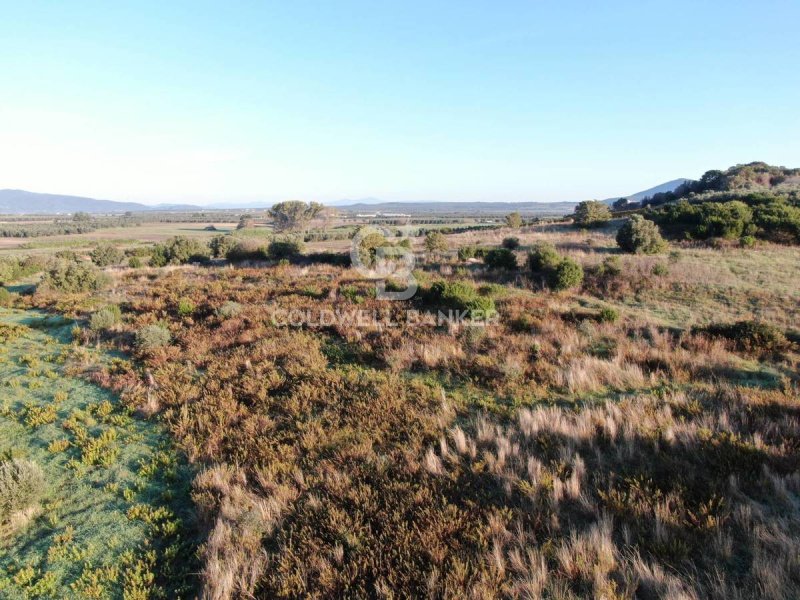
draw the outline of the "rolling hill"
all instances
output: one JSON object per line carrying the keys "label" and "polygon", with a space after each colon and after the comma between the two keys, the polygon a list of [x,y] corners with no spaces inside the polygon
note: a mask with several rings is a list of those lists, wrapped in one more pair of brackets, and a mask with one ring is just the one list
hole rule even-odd
{"label": "rolling hill", "polygon": [[37,193],[22,190],[4,189],[0,191],[0,214],[58,214],[79,212],[100,213],[117,213],[162,210],[196,210],[202,208],[198,206],[175,204],[165,204],[152,206],[133,202],[122,202],[96,199],[85,197],[55,194]]}

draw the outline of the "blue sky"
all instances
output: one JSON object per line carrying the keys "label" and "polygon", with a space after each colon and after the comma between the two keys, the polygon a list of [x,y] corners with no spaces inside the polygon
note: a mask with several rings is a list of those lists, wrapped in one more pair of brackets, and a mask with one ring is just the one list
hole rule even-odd
{"label": "blue sky", "polygon": [[757,160],[800,167],[800,37],[800,2],[415,2],[7,2],[0,0],[0,186],[122,200],[207,202],[299,198],[324,201],[372,196],[388,200],[461,200],[544,201],[610,197],[630,193],[678,177],[698,177],[704,170]]}

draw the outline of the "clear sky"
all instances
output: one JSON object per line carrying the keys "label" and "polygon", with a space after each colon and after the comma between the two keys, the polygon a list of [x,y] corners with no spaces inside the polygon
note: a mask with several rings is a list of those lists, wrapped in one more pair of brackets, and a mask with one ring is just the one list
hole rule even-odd
{"label": "clear sky", "polygon": [[547,1],[330,1],[194,2],[0,1],[0,187],[82,195],[119,200],[205,202],[299,198],[324,201],[371,196],[387,200],[457,200],[544,201],[610,197],[632,193],[676,177],[698,177],[703,171],[755,160],[800,167],[800,1],[551,2]]}

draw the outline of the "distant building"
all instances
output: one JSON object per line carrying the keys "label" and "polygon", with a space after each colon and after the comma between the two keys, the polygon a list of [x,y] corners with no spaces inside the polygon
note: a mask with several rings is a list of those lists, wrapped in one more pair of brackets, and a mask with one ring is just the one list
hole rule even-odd
{"label": "distant building", "polygon": [[402,213],[391,213],[375,212],[377,213],[363,214],[357,214],[356,217],[359,218],[376,218],[380,219],[399,218],[409,218],[412,216],[410,214]]}

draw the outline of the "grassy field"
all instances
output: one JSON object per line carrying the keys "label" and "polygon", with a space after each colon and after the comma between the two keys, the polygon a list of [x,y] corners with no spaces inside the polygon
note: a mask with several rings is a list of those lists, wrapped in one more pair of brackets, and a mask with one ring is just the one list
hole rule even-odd
{"label": "grassy field", "polygon": [[[42,250],[68,248],[78,249],[90,247],[98,242],[111,242],[126,246],[159,242],[178,235],[203,239],[207,239],[219,233],[229,233],[236,229],[237,223],[209,223],[147,223],[134,227],[120,227],[103,229],[89,233],[67,235],[45,236],[31,239],[12,237],[0,238],[0,253],[13,250],[23,254],[30,250]],[[209,225],[213,225],[217,231],[205,231]]]}
{"label": "grassy field", "polygon": [[48,489],[40,503],[0,529],[0,596],[7,598],[148,598],[160,590],[170,597],[189,597],[192,587],[193,518],[188,498],[192,473],[176,453],[161,426],[134,417],[112,393],[70,374],[70,370],[103,363],[103,357],[88,349],[77,349],[68,343],[71,324],[57,317],[47,317],[27,311],[0,310],[0,377],[2,384],[0,407],[0,452],[5,459],[19,458],[36,462],[44,471]]}
{"label": "grassy field", "polygon": [[[9,443],[46,468],[57,485],[88,485],[69,497],[98,503],[110,537],[127,535],[126,547],[163,549],[149,569],[165,589],[173,577],[175,547],[197,550],[200,595],[209,598],[383,597],[486,598],[787,598],[800,594],[800,416],[798,409],[800,250],[794,246],[678,243],[657,255],[622,254],[614,240],[618,223],[583,231],[561,223],[445,235],[446,248],[427,254],[423,237],[412,240],[418,293],[403,302],[378,299],[373,281],[329,256],[261,257],[254,262],[108,268],[102,285],[91,291],[58,290],[52,282],[8,302],[69,315],[80,325],[68,344],[65,325],[29,329],[6,350],[12,402],[5,411]],[[45,499],[38,517],[7,536],[6,589],[19,593],[50,584],[73,593],[78,579],[101,559],[50,565],[49,549],[66,530],[49,523],[51,507]],[[185,457],[192,466],[191,499],[205,541],[189,545],[157,538],[135,518],[158,508],[169,490],[168,522],[190,523],[188,468],[179,463],[181,485],[155,478],[144,490],[137,455]],[[113,427],[122,443],[108,462],[80,470],[88,438],[75,433],[70,418],[95,420],[92,440]],[[572,263],[581,276],[564,285],[526,264],[527,255],[544,242],[552,244],[552,265]],[[122,404],[82,379],[47,377],[66,350],[68,371],[122,394]],[[494,315],[488,322],[436,321],[439,310]],[[306,251],[349,251],[349,239],[307,243]],[[48,414],[59,383],[86,390],[70,394]],[[513,246],[506,266],[492,266],[489,252]],[[99,417],[106,397],[122,420],[112,424]],[[60,453],[44,450],[59,435],[70,441]],[[108,576],[104,584],[112,596],[127,582]],[[54,420],[34,427],[24,424],[29,414]],[[303,316],[295,325],[277,318],[293,311]],[[74,271],[91,284],[98,271]],[[241,237],[261,239],[262,230],[246,230]],[[87,532],[85,545],[93,549],[99,537]],[[161,454],[167,431],[175,447]],[[143,496],[132,499],[120,489],[140,490]],[[368,315],[364,323],[350,317],[356,310]],[[132,418],[131,413],[153,415],[147,422]]]}

